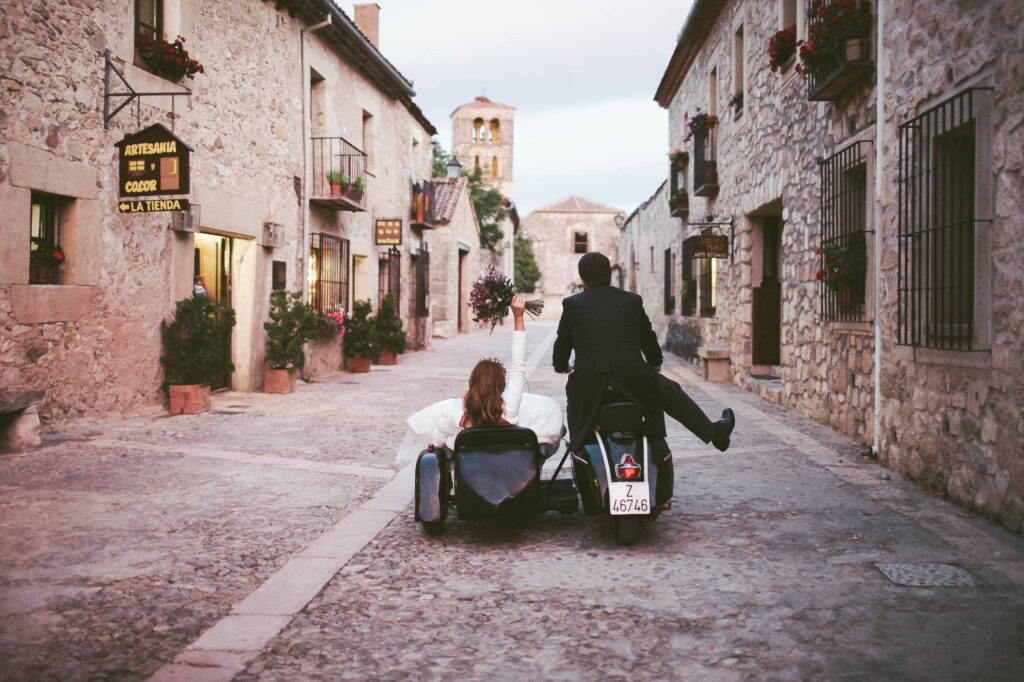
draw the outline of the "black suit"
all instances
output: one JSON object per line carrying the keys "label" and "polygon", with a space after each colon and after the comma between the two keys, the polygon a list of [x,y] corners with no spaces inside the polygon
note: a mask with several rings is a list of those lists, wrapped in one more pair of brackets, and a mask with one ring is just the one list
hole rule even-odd
{"label": "black suit", "polygon": [[553,349],[553,365],[556,372],[566,372],[571,351],[575,350],[575,368],[567,382],[567,416],[570,435],[569,450],[579,449],[594,421],[604,392],[609,384],[630,393],[642,403],[647,413],[646,435],[656,438],[665,436],[664,416],[661,400],[660,374],[653,368],[662,364],[662,352],[640,296],[608,285],[600,285],[563,299],[563,308]]}

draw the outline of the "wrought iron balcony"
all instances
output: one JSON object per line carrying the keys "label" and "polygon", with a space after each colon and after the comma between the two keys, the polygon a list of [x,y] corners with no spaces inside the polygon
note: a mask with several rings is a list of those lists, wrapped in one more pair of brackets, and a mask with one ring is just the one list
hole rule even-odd
{"label": "wrought iron balcony", "polygon": [[707,126],[694,132],[694,196],[713,197],[717,195],[719,190],[716,156],[717,126],[717,116],[707,116]]}
{"label": "wrought iron balcony", "polygon": [[434,183],[428,180],[418,186],[414,184],[412,190],[410,220],[410,226],[418,228],[434,228],[435,214],[434,216],[436,187]]}
{"label": "wrought iron balcony", "polygon": [[366,175],[366,154],[341,137],[313,137],[313,183],[310,202],[339,210],[354,211],[365,211]]}
{"label": "wrought iron balcony", "polygon": [[873,72],[874,64],[869,59],[869,44],[867,40],[851,40],[834,52],[826,55],[823,62],[815,69],[809,72],[809,90],[808,101],[835,101],[859,81]]}

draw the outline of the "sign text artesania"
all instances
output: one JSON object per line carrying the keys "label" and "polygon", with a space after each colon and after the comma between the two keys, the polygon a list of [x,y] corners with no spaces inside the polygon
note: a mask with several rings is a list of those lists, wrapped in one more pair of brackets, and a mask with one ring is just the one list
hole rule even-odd
{"label": "sign text artesania", "polygon": [[692,258],[729,258],[729,240],[727,236],[721,235],[697,235],[690,238],[692,253]]}
{"label": "sign text artesania", "polygon": [[191,148],[161,124],[155,124],[145,129],[126,137],[116,144],[119,150],[119,195],[126,198],[157,195],[180,195],[189,193],[189,163]]}

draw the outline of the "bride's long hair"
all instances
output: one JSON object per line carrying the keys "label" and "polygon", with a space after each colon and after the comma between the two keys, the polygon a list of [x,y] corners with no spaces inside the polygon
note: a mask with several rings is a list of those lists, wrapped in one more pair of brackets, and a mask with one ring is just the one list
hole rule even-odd
{"label": "bride's long hair", "polygon": [[478,362],[471,372],[468,389],[463,400],[464,414],[461,424],[464,428],[473,427],[491,427],[509,425],[503,416],[504,404],[502,394],[506,385],[506,378],[504,366],[497,359],[483,359]]}

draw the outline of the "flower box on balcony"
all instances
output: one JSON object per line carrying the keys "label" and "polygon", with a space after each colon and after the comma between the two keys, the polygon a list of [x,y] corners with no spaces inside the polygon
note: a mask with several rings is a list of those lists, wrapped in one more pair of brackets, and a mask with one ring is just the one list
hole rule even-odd
{"label": "flower box on balcony", "polygon": [[808,101],[834,101],[838,99],[860,80],[874,72],[874,64],[868,58],[869,52],[868,41],[861,39],[854,39],[848,41],[836,51],[834,65],[824,65],[815,71],[811,84]]}

